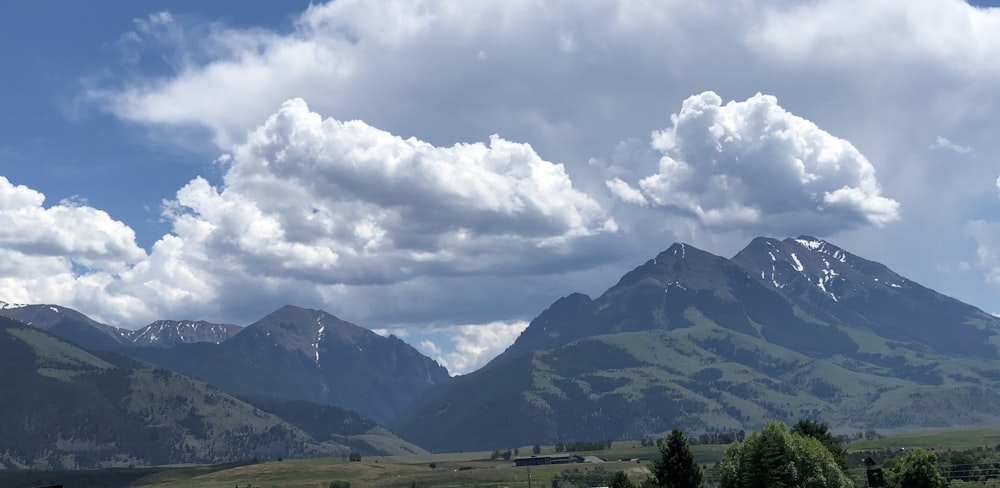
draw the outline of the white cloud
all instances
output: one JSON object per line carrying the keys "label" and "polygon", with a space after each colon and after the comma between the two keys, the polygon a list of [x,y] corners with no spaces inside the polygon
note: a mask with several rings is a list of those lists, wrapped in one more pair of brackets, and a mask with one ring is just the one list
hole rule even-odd
{"label": "white cloud", "polygon": [[855,0],[830,0],[798,4],[792,7],[767,9],[761,22],[748,34],[751,44],[762,52],[786,61],[856,67],[861,66],[877,67],[880,73],[887,73],[889,68],[926,66],[931,65],[962,77],[1000,76],[1000,68],[993,62],[1000,39],[1000,9],[978,9],[961,0],[941,0],[908,2],[904,5],[890,0],[863,1]]}
{"label": "white cloud", "polygon": [[747,228],[765,232],[793,233],[806,231],[827,234],[864,224],[880,225],[899,219],[899,203],[883,196],[872,165],[853,145],[818,128],[814,123],[785,111],[772,96],[758,94],[743,102],[722,103],[722,99],[712,91],[686,98],[679,113],[671,116],[672,126],[653,135],[652,146],[663,153],[658,173],[639,180],[640,192],[618,179],[609,181],[608,186],[624,201],[641,204],[648,200],[659,206],[691,215],[707,227]]}
{"label": "white cloud", "polygon": [[575,188],[562,166],[542,160],[528,145],[510,142],[494,135],[488,144],[458,144],[443,149],[413,138],[404,139],[356,121],[323,120],[300,100],[291,100],[233,151],[221,188],[215,188],[199,177],[180,190],[167,215],[175,224],[175,234],[199,257],[209,256],[258,275],[292,278],[327,284],[363,284],[393,282],[426,275],[444,275],[482,272],[497,273],[523,268],[523,263],[570,251],[574,240],[615,229],[613,223],[596,201]]}
{"label": "white cloud", "polygon": [[144,307],[131,297],[114,297],[106,294],[106,287],[113,283],[118,273],[127,273],[131,266],[143,262],[148,255],[136,244],[134,231],[122,222],[114,220],[105,212],[85,205],[81,202],[67,200],[48,207],[44,205],[45,195],[24,185],[15,185],[0,175],[0,299],[11,302],[34,303],[57,303],[88,310],[98,318],[114,318],[135,313]]}
{"label": "white cloud", "polygon": [[646,198],[639,189],[633,187],[618,177],[606,181],[607,187],[616,197],[625,202],[636,205],[645,206],[649,203]]}
{"label": "white cloud", "polygon": [[441,357],[442,352],[433,341],[429,340],[422,340],[419,344],[419,348],[427,355],[433,358],[437,358]]}
{"label": "white cloud", "polygon": [[971,147],[959,145],[952,142],[948,139],[941,136],[937,136],[936,140],[928,149],[948,149],[960,154],[965,154],[972,151]]}
{"label": "white cloud", "polygon": [[146,253],[136,244],[133,229],[113,219],[105,212],[68,199],[46,209],[44,205],[45,196],[39,192],[22,185],[14,185],[6,178],[0,175],[0,247],[19,252],[27,256],[45,256],[65,258],[86,267],[119,270],[125,265],[143,259]]}
{"label": "white cloud", "polygon": [[[188,182],[164,208],[163,216],[173,227],[145,253],[135,245],[129,227],[110,221],[82,222],[83,217],[102,216],[92,209],[63,205],[49,213],[73,212],[79,222],[65,225],[93,238],[86,246],[70,240],[56,254],[75,253],[83,257],[111,248],[121,238],[101,228],[117,229],[130,240],[133,253],[107,257],[115,272],[75,277],[68,261],[58,267],[66,290],[59,294],[18,289],[4,297],[11,301],[56,301],[118,324],[137,326],[157,318],[180,316],[232,321],[251,320],[285,303],[322,307],[351,320],[375,327],[386,325],[386,316],[408,312],[406,319],[449,320],[470,312],[454,303],[456,294],[483,293],[482,284],[511,276],[553,276],[606,263],[611,255],[603,240],[618,230],[613,220],[597,201],[575,187],[562,165],[545,161],[528,145],[493,136],[488,143],[463,143],[441,148],[414,138],[405,139],[357,121],[325,120],[297,99],[287,102],[218,163],[224,170],[221,186],[199,177]],[[22,187],[18,192],[0,193],[13,203],[39,210],[41,196]],[[392,295],[399,310],[376,303]],[[482,305],[483,299],[468,295],[463,302]],[[491,299],[491,303],[510,304],[508,299]],[[38,239],[57,242],[56,234]],[[91,298],[84,308],[78,296]],[[517,293],[527,293],[530,287],[521,285]]]}
{"label": "white cloud", "polygon": [[444,335],[450,343],[448,347],[440,348],[430,340],[421,341],[420,348],[424,353],[436,360],[453,375],[464,375],[479,369],[510,346],[527,326],[528,322],[505,322],[501,321],[484,324],[463,325],[433,328],[434,332]]}

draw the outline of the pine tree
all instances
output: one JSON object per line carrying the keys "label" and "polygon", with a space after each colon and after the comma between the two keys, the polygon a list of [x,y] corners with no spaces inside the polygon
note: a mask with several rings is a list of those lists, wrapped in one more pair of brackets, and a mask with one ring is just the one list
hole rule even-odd
{"label": "pine tree", "polygon": [[735,442],[728,447],[720,463],[720,487],[725,488],[849,488],[854,484],[838,465],[829,451],[818,439],[790,432],[781,423],[770,423],[762,431],[749,433],[743,442]]}
{"label": "pine tree", "polygon": [[701,468],[695,462],[687,440],[681,431],[674,428],[660,449],[660,458],[655,461],[652,467],[653,479],[653,485],[658,487],[675,488],[700,488],[703,482]]}
{"label": "pine tree", "polygon": [[617,471],[612,477],[610,483],[610,488],[635,488],[635,485],[628,477],[623,471]]}
{"label": "pine tree", "polygon": [[827,424],[808,419],[800,419],[792,428],[792,432],[817,439],[828,449],[840,467],[845,470],[848,468],[846,451],[837,438],[830,433]]}

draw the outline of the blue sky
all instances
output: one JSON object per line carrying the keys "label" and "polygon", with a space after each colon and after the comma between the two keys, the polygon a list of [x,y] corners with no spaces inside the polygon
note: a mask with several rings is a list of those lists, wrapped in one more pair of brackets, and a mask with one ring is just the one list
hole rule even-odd
{"label": "blue sky", "polygon": [[0,101],[7,114],[0,119],[0,171],[11,180],[44,192],[52,202],[79,195],[98,208],[106,209],[135,229],[140,244],[148,248],[170,227],[160,224],[159,204],[195,175],[215,176],[211,163],[218,151],[212,146],[177,147],[150,136],[148,129],[123,122],[81,101],[81,93],[87,84],[107,78],[167,74],[171,68],[153,52],[138,66],[130,66],[123,58],[122,36],[135,28],[135,20],[166,9],[188,18],[191,23],[221,22],[234,27],[265,27],[289,31],[294,17],[309,5],[308,1],[254,2],[250,9],[245,2],[143,1],[120,0],[95,2],[42,1],[6,4],[0,23],[0,54],[7,64]]}
{"label": "blue sky", "polygon": [[157,318],[196,318],[245,324],[286,303],[321,308],[356,323],[403,336],[456,372],[466,372],[499,353],[548,303],[575,290],[597,295],[629,270],[678,240],[730,256],[756,235],[789,236],[808,232],[888,265],[903,275],[995,313],[1000,285],[999,95],[1000,13],[995,2],[924,0],[910,2],[829,0],[801,4],[770,0],[731,6],[694,6],[684,2],[550,2],[367,2],[344,0],[331,4],[316,2],[24,2],[5,5],[0,21],[0,51],[5,67],[0,103],[0,301],[60,303],[115,325],[137,328]]}

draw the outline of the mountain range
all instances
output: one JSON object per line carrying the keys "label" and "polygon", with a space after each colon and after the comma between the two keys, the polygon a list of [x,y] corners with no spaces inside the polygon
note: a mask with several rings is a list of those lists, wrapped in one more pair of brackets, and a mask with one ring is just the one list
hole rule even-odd
{"label": "mountain range", "polygon": [[994,423],[1000,420],[1000,371],[997,367],[1000,319],[906,279],[878,263],[863,259],[821,239],[804,236],[792,239],[757,238],[730,260],[684,244],[676,244],[627,274],[596,299],[578,293],[563,297],[538,316],[507,350],[482,369],[431,390],[392,424],[397,433],[431,450],[460,450],[576,440],[617,439],[656,435],[676,427],[695,432],[746,429],[774,420],[793,422],[801,417],[819,418],[841,428],[885,428]]}
{"label": "mountain range", "polygon": [[115,327],[98,322],[75,310],[63,306],[47,304],[13,304],[0,301],[0,316],[16,320],[53,334],[90,350],[118,350],[129,347],[152,347],[167,348],[184,343],[212,342],[217,343],[227,340],[244,328],[239,325],[217,324],[202,321],[178,320],[159,320],[137,330]]}
{"label": "mountain range", "polygon": [[160,320],[134,331],[101,324],[74,310],[56,305],[14,305],[0,302],[0,315],[26,323],[75,343],[91,351],[114,351],[205,382],[228,393],[246,398],[279,398],[285,400],[302,400],[349,409],[383,423],[392,419],[428,388],[450,379],[447,370],[395,336],[383,337],[322,311],[290,306],[282,307],[247,327],[188,320]]}
{"label": "mountain range", "polygon": [[[661,434],[676,426],[693,433],[750,429],[774,420],[793,422],[803,417],[817,418],[841,429],[940,427],[1000,422],[1000,319],[926,287],[822,239],[804,236],[786,239],[756,238],[730,259],[679,242],[629,272],[596,299],[576,292],[558,300],[536,317],[509,348],[478,371],[451,379],[441,366],[395,336],[383,337],[320,310],[284,306],[246,327],[195,321],[157,321],[135,332],[101,324],[59,305],[0,305],[0,314],[82,346],[87,354],[123,369],[183,375],[194,391],[211,391],[276,419],[291,435],[305,434],[299,444],[302,455],[340,448],[411,452],[420,449],[395,437],[380,423],[420,447],[437,451],[471,450],[583,440],[629,439]],[[91,373],[60,374],[62,381],[92,391]],[[33,377],[45,377],[46,363],[35,360]]]}

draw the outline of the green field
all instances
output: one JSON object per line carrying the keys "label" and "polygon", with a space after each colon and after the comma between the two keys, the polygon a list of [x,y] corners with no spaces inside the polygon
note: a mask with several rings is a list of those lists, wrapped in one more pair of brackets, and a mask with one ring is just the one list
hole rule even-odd
{"label": "green field", "polygon": [[247,487],[328,487],[332,480],[349,480],[352,487],[400,487],[416,485],[446,487],[502,485],[508,487],[527,487],[529,474],[532,486],[549,487],[553,477],[568,469],[590,470],[603,469],[610,471],[626,470],[639,478],[645,477],[646,462],[613,462],[597,465],[591,464],[525,467],[515,468],[511,462],[481,460],[463,461],[450,460],[454,456],[442,455],[432,470],[427,463],[416,464],[395,462],[386,458],[351,463],[338,459],[276,461],[240,467],[194,476],[176,476],[172,473],[165,472],[139,480],[135,486],[151,486],[167,488],[212,488]]}
{"label": "green field", "polygon": [[[272,461],[245,465],[147,468],[62,472],[0,471],[0,486],[32,486],[43,483],[63,483],[67,486],[88,486],[170,488],[272,488],[327,488],[333,480],[350,481],[352,487],[402,487],[417,486],[452,487],[471,486],[520,488],[529,486],[549,488],[553,478],[568,470],[590,473],[597,469],[612,472],[624,469],[635,480],[646,478],[649,464],[658,456],[658,447],[644,446],[638,441],[613,442],[611,449],[571,454],[593,455],[606,459],[607,463],[514,467],[511,461],[490,460],[490,451],[375,457],[364,457],[361,462],[351,462],[338,458],[327,458]],[[985,447],[993,448],[1000,443],[1000,427],[928,430],[853,442],[846,447],[853,452],[884,449],[923,448],[940,452]],[[726,445],[694,445],[692,449],[697,462],[710,467],[720,458]],[[706,471],[706,480],[711,484],[715,479],[714,469]],[[530,455],[531,445],[518,448],[521,456]],[[860,482],[864,474],[855,468],[850,474]],[[542,448],[542,455],[556,454],[551,445]],[[966,487],[990,486],[994,484],[970,484]]]}
{"label": "green field", "polygon": [[1000,442],[1000,427],[978,427],[976,428],[964,428],[932,429],[896,434],[878,439],[855,441],[848,445],[848,449],[856,451],[877,449],[898,448],[917,448],[938,450],[957,449],[971,449],[981,447],[995,448]]}

